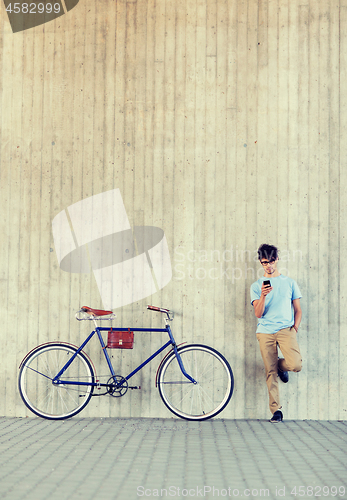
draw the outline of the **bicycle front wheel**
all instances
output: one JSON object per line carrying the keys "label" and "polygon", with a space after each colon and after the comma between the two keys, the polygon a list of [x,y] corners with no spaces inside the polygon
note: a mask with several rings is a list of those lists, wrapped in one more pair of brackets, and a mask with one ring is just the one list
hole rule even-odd
{"label": "bicycle front wheel", "polygon": [[227,360],[217,350],[204,345],[192,344],[178,348],[178,352],[180,356],[185,370],[196,381],[196,385],[188,380],[182,372],[174,351],[165,359],[160,369],[158,380],[159,393],[164,403],[170,411],[181,418],[189,420],[205,420],[215,416],[221,412],[229,402],[233,392],[234,382],[233,372]]}
{"label": "bicycle front wheel", "polygon": [[[76,352],[75,348],[66,344],[49,344],[37,348],[23,361],[19,375],[19,391],[25,405],[35,414],[46,419],[57,420],[69,418],[80,412],[89,402],[95,386],[87,385],[53,384],[53,379]],[[65,381],[83,382],[89,384],[94,383],[95,377],[92,365],[83,353],[79,353],[60,378]]]}

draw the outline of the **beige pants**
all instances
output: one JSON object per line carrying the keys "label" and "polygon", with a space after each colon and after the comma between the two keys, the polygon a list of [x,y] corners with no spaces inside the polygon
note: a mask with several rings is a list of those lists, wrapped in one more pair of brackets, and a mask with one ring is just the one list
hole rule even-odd
{"label": "beige pants", "polygon": [[[300,352],[296,337],[296,330],[292,327],[281,330],[274,334],[256,333],[264,363],[266,372],[266,379],[269,395],[269,406],[272,413],[281,408],[279,399],[278,378],[278,367],[283,371],[292,371],[297,372],[301,371],[302,365],[302,361]],[[278,360],[278,356],[277,345],[278,345],[285,359]]]}

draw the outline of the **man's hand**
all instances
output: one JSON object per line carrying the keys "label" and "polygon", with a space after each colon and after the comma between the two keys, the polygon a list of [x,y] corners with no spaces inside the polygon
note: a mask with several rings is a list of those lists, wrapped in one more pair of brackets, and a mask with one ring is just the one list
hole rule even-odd
{"label": "man's hand", "polygon": [[261,295],[265,297],[273,290],[273,287],[269,286],[264,286],[264,281],[261,288]]}

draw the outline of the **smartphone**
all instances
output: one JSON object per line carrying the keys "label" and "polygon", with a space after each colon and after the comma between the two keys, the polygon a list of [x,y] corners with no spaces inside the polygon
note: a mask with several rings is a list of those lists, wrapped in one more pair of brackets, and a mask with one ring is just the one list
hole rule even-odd
{"label": "smartphone", "polygon": [[270,280],[264,280],[263,284],[265,285],[263,286],[270,287],[271,287],[271,283]]}

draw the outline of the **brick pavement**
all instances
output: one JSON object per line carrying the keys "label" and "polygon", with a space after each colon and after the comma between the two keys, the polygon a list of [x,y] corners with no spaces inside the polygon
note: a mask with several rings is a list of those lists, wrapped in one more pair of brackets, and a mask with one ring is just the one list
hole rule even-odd
{"label": "brick pavement", "polygon": [[14,418],[0,417],[0,499],[34,499],[133,500],[141,498],[266,498],[270,499],[321,498],[347,498],[347,422],[325,421],[286,421],[275,425],[263,420],[218,420],[202,422],[191,422],[175,419],[157,419],[75,418],[64,421],[49,421],[38,418]]}

